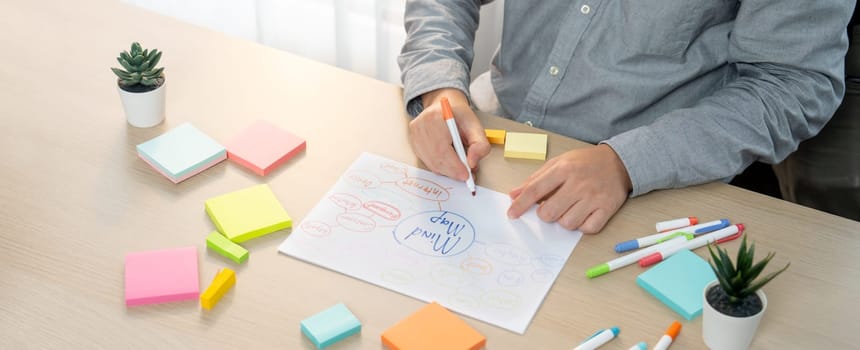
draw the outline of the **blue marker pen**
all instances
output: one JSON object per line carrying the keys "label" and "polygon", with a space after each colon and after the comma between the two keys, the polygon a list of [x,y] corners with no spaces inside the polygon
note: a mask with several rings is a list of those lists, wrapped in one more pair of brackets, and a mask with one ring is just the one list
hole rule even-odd
{"label": "blue marker pen", "polygon": [[694,235],[698,235],[714,231],[729,226],[729,220],[725,219],[721,219],[696,225],[658,233],[644,237],[619,243],[615,247],[615,251],[619,253],[659,243],[667,238],[680,232],[691,233]]}
{"label": "blue marker pen", "polygon": [[612,327],[612,328],[601,330],[594,334],[576,347],[574,350],[591,350],[596,349],[601,346],[615,338],[619,333],[620,331],[618,327]]}

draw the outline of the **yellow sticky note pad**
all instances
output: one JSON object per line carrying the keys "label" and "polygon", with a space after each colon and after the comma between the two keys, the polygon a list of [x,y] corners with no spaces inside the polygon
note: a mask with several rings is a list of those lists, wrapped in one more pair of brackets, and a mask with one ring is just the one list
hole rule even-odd
{"label": "yellow sticky note pad", "polygon": [[506,134],[506,130],[492,129],[485,129],[485,133],[489,143],[494,144],[505,144]]}
{"label": "yellow sticky note pad", "polygon": [[293,221],[281,205],[267,184],[262,184],[226,194],[205,201],[205,208],[208,215],[221,233],[236,244],[280,230],[291,227]]}
{"label": "yellow sticky note pad", "polygon": [[218,272],[212,282],[206,290],[205,292],[200,295],[200,302],[202,307],[207,310],[211,310],[214,305],[222,298],[225,293],[235,285],[235,272],[227,267]]}
{"label": "yellow sticky note pad", "polygon": [[542,160],[546,160],[547,146],[548,138],[546,134],[526,133],[508,132],[506,136],[505,145],[504,157],[509,158],[516,158]]}

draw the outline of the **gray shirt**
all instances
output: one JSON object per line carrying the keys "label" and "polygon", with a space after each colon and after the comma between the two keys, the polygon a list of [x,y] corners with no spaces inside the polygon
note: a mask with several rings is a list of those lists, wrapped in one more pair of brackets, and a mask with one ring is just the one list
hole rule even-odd
{"label": "gray shirt", "polygon": [[[799,142],[815,135],[829,119],[844,94],[844,58],[847,47],[846,27],[854,5],[854,0],[506,0],[502,41],[491,66],[492,83],[506,117],[588,142],[609,144],[621,158],[633,183],[632,197],[660,188],[682,187],[735,176],[755,160],[777,163],[797,148]],[[421,112],[420,94],[450,86],[468,94],[469,74],[481,0],[407,0],[405,22],[408,36],[399,59],[407,108],[412,116]]]}

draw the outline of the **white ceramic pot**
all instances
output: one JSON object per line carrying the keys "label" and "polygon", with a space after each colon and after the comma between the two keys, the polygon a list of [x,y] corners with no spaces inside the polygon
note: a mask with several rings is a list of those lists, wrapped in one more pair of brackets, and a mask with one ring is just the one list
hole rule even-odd
{"label": "white ceramic pot", "polygon": [[760,288],[756,293],[762,301],[762,310],[756,314],[748,317],[735,317],[726,315],[713,308],[708,302],[706,297],[708,289],[720,282],[715,280],[704,288],[703,295],[703,338],[706,345],[713,350],[741,350],[748,349],[751,342],[755,335],[760,321],[767,308],[767,299],[763,291]]}
{"label": "white ceramic pot", "polygon": [[128,123],[135,127],[146,128],[160,124],[165,118],[165,114],[166,82],[154,90],[146,92],[128,92],[122,89],[117,86]]}

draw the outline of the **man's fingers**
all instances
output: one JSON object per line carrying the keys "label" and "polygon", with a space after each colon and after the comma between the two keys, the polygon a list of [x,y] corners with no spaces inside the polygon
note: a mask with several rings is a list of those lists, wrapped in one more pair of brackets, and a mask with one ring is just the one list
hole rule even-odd
{"label": "man's fingers", "polygon": [[455,111],[457,125],[465,147],[467,150],[467,161],[470,168],[476,168],[480,160],[489,154],[490,150],[490,146],[483,128],[477,117],[471,109],[465,106]]}
{"label": "man's fingers", "polygon": [[478,141],[478,142],[471,143],[468,147],[467,156],[467,160],[471,169],[476,169],[480,160],[488,155],[490,151],[490,146],[485,138],[483,142]]}
{"label": "man's fingers", "polygon": [[466,130],[464,137],[465,137],[464,144],[466,145],[467,153],[467,160],[469,167],[473,169],[477,168],[479,161],[485,157],[490,153],[490,145],[479,123],[475,123],[474,127]]}
{"label": "man's fingers", "polygon": [[522,191],[526,184],[523,184],[513,189],[509,192],[509,197],[513,200],[515,200],[521,195]]}
{"label": "man's fingers", "polygon": [[575,230],[579,228],[588,216],[594,210],[593,203],[585,201],[580,201],[575,204],[566,212],[562,216],[558,221],[561,226],[569,230]]}
{"label": "man's fingers", "polygon": [[460,160],[451,144],[451,137],[445,126],[444,133],[437,131],[433,137],[436,137],[437,142],[433,142],[425,145],[428,150],[425,153],[425,157],[421,159],[432,171],[458,180],[465,181],[468,176],[465,166]]}
{"label": "man's fingers", "polygon": [[563,179],[558,179],[550,173],[548,173],[543,176],[537,178],[525,186],[513,201],[507,213],[510,218],[516,218],[520,216],[533,205],[546,196],[554,191],[561,183]]}
{"label": "man's fingers", "polygon": [[561,185],[558,189],[545,196],[545,200],[540,205],[537,211],[537,216],[546,222],[556,222],[578,202],[579,198],[576,197],[578,193],[570,189],[569,183],[566,183]]}
{"label": "man's fingers", "polygon": [[529,176],[522,184],[516,187],[509,192],[509,196],[512,200],[516,200],[520,196],[523,189],[531,183],[537,178],[544,175],[544,173],[551,169],[553,165],[557,160],[557,158],[553,158],[548,161],[536,171]]}
{"label": "man's fingers", "polygon": [[432,172],[463,181],[468,177],[467,169],[460,160],[452,146],[451,134],[438,106],[433,106],[426,109],[415,119],[409,124],[410,141],[416,154]]}
{"label": "man's fingers", "polygon": [[590,214],[579,228],[582,233],[589,234],[595,234],[601,231],[602,229],[608,221],[610,216],[605,209],[598,208]]}

